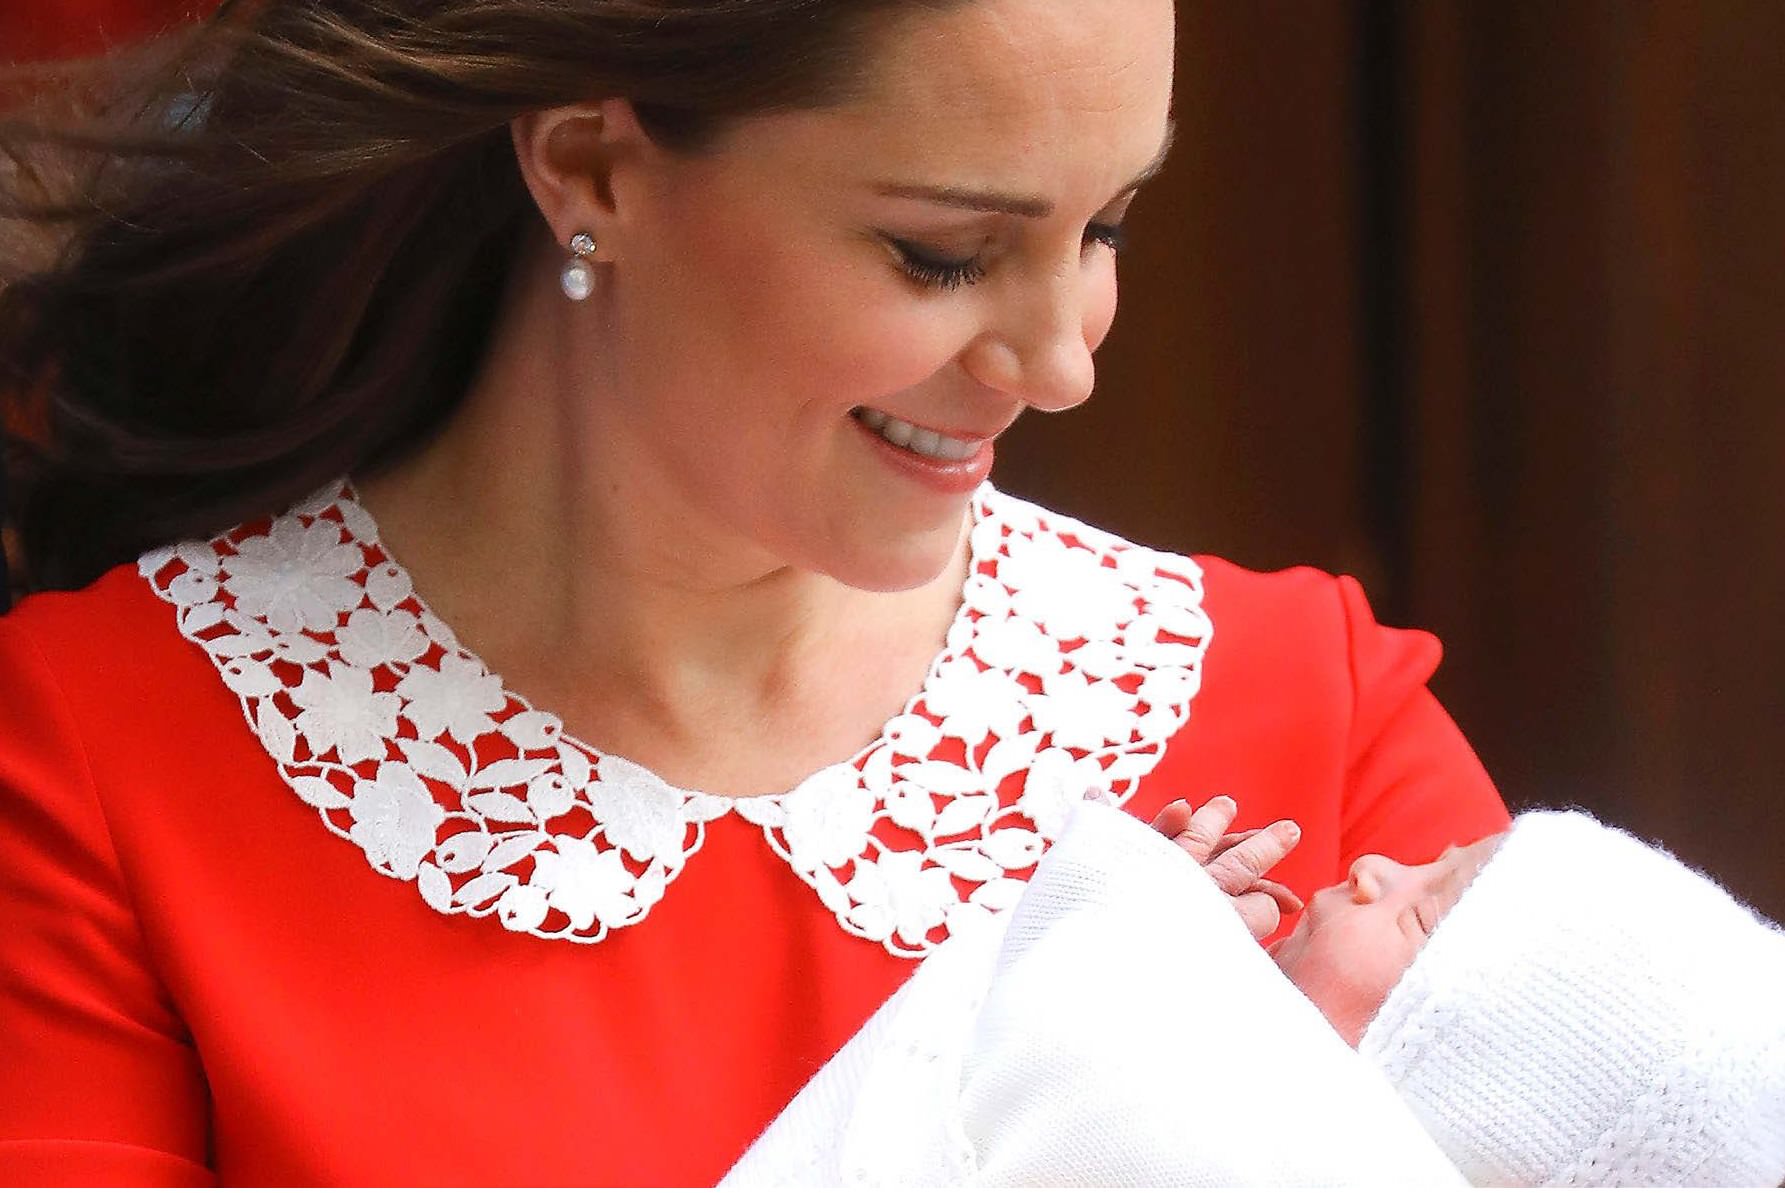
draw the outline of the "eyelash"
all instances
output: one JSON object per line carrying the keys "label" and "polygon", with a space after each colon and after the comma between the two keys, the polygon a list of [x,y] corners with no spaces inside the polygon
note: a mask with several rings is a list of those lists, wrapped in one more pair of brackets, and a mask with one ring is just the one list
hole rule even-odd
{"label": "eyelash", "polygon": [[[896,238],[888,239],[900,259],[900,267],[913,281],[926,288],[951,292],[965,285],[974,285],[984,280],[987,270],[977,258],[961,261],[937,257],[911,242]],[[1102,244],[1118,255],[1127,247],[1126,231],[1119,225],[1092,224],[1086,228],[1085,245]]]}

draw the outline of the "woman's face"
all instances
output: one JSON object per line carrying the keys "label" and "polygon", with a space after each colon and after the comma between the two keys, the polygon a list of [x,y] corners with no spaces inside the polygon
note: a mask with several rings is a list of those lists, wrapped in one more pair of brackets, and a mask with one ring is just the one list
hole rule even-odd
{"label": "woman's face", "polygon": [[897,17],[881,27],[863,95],[839,107],[750,118],[703,156],[650,155],[614,175],[613,267],[605,289],[602,363],[614,401],[595,429],[604,465],[618,456],[666,480],[678,505],[777,562],[824,573],[856,587],[897,591],[933,580],[951,560],[968,496],[990,469],[994,439],[1028,408],[1064,411],[1092,392],[1092,354],[1109,329],[1116,306],[1115,242],[1135,184],[1157,166],[1168,139],[1173,37],[1172,0],[977,0],[947,10]]}

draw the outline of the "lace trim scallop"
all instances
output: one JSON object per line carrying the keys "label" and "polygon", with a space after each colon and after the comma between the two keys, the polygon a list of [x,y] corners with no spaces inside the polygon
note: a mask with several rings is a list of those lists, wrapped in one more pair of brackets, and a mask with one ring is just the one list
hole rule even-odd
{"label": "lace trim scallop", "polygon": [[1187,720],[1212,628],[1202,608],[1201,572],[1192,561],[1134,545],[985,487],[974,497],[971,566],[960,609],[922,688],[870,746],[779,796],[725,797],[674,788],[643,767],[572,738],[559,719],[508,690],[419,599],[405,570],[381,547],[374,523],[345,482],[330,486],[276,519],[145,554],[138,570],[175,610],[180,633],[206,651],[287,782],[332,832],[355,843],[376,872],[415,884],[426,904],[442,914],[494,917],[509,930],[589,944],[643,920],[702,844],[707,823],[734,814],[754,825],[848,931],[901,956],[920,956],[965,924],[1009,907],[1075,801],[1094,791],[1122,803]]}

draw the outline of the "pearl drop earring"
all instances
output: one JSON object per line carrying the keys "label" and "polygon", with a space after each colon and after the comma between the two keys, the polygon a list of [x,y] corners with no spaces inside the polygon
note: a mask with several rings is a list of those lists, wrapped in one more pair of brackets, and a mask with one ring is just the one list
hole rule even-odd
{"label": "pearl drop earring", "polygon": [[564,267],[560,277],[561,286],[567,298],[576,302],[581,302],[589,298],[593,291],[595,282],[594,270],[589,260],[597,246],[593,236],[586,232],[578,232],[570,240],[569,247],[573,257]]}

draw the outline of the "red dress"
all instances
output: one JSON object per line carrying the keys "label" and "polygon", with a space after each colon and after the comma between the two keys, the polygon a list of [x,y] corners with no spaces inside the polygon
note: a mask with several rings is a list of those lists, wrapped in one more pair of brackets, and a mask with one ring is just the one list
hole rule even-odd
{"label": "red dress", "polygon": [[1467,744],[1424,686],[1440,655],[1431,636],[1376,625],[1355,582],[1304,569],[1269,575],[1151,552],[986,490],[977,498],[973,579],[931,680],[875,744],[784,796],[733,800],[681,791],[563,734],[555,719],[503,689],[422,605],[346,488],[321,494],[285,517],[116,569],[83,593],[36,596],[0,621],[0,1183],[710,1185],[958,919],[1006,906],[1069,802],[1095,777],[1144,818],[1175,797],[1236,796],[1244,825],[1294,816],[1305,836],[1277,875],[1305,896],[1372,850],[1415,861],[1505,827],[1508,814]]}

